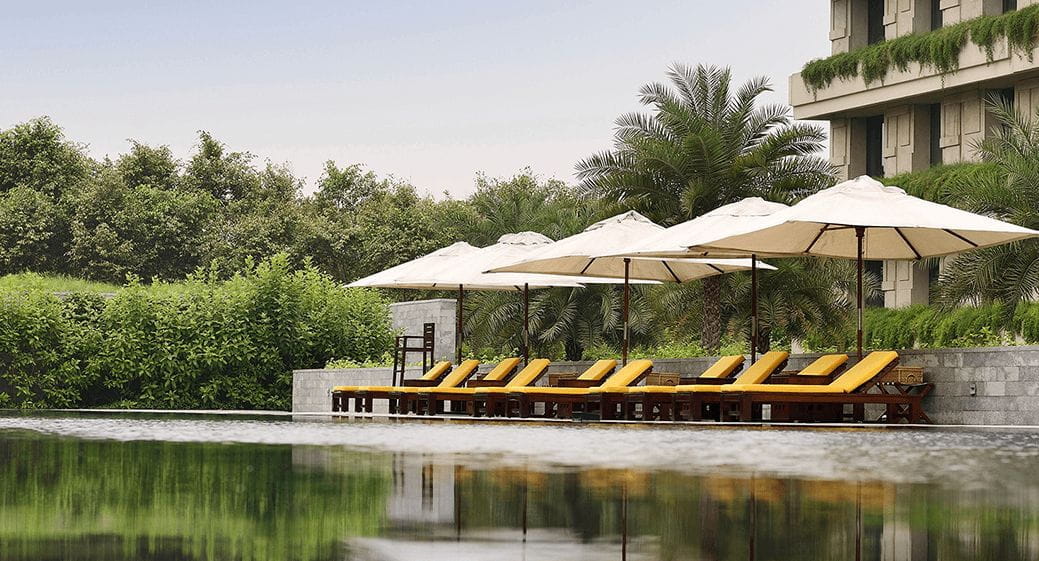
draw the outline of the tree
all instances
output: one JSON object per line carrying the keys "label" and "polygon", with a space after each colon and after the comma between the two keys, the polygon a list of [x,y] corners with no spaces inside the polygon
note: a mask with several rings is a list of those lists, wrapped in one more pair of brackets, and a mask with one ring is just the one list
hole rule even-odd
{"label": "tree", "polygon": [[180,180],[179,173],[179,165],[168,146],[152,147],[132,140],[130,152],[119,157],[115,165],[116,169],[125,185],[133,187],[145,185],[164,190],[171,190],[177,187]]}
{"label": "tree", "polygon": [[245,198],[258,189],[259,179],[251,164],[253,155],[243,152],[228,152],[224,144],[216,140],[207,131],[199,131],[199,149],[187,166],[184,179],[190,188],[207,192],[219,201],[228,202]]}
{"label": "tree", "polygon": [[65,194],[73,191],[90,176],[92,163],[84,153],[84,148],[65,139],[63,131],[46,117],[41,117],[0,132],[0,192],[5,192],[19,186],[28,187],[45,194],[56,202]]}
{"label": "tree", "polygon": [[123,182],[117,169],[104,170],[98,179],[73,198],[71,224],[72,239],[68,252],[69,260],[78,274],[87,278],[112,282],[124,282],[129,273],[144,278],[180,279],[204,263],[208,237],[218,216],[217,211],[219,204],[207,192],[171,191],[148,185],[129,187]]}
{"label": "tree", "polygon": [[[991,216],[1032,229],[1039,228],[1039,111],[1033,116],[1016,113],[1011,104],[999,99],[990,99],[987,106],[1001,126],[993,128],[988,136],[974,146],[981,159],[992,168],[948,181],[946,193],[939,194],[946,203],[967,210]],[[1014,243],[973,251],[949,258],[944,266],[936,291],[937,300],[947,306],[996,302],[1002,303],[1004,314],[1012,316],[1020,302],[1033,299],[1039,294],[1039,240],[1029,239]]]}
{"label": "tree", "polygon": [[25,271],[56,272],[64,269],[65,261],[62,257],[67,242],[68,218],[62,207],[49,198],[46,194],[26,186],[17,186],[0,195],[0,275]]}
{"label": "tree", "polygon": [[[640,100],[651,112],[625,114],[618,119],[613,149],[582,160],[576,167],[586,193],[617,201],[666,226],[689,220],[720,206],[754,195],[785,203],[832,184],[833,168],[820,155],[826,135],[818,126],[793,121],[787,105],[754,105],[758,97],[771,89],[767,79],[758,77],[732,91],[730,70],[707,66],[690,67],[676,63],[666,73],[672,84],[650,83],[640,89]],[[712,277],[702,281],[704,318],[701,329],[701,344],[711,351],[720,346],[721,324],[722,278]]]}

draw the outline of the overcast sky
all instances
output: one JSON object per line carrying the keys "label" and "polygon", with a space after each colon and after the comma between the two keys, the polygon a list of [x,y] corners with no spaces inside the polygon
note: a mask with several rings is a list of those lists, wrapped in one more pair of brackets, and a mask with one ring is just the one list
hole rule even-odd
{"label": "overcast sky", "polygon": [[809,59],[828,55],[828,4],[820,0],[652,1],[426,1],[222,2],[103,2],[0,2],[0,128],[47,114],[97,157],[125,152],[129,139],[170,146],[180,159],[192,154],[199,130],[207,130],[234,149],[252,152],[262,160],[287,163],[313,186],[326,162],[361,163],[382,175],[395,175],[431,193],[468,194],[478,171],[502,177],[528,166],[543,176],[572,181],[575,161],[609,146],[615,117],[638,107],[636,93],[644,82],[663,80],[666,67],[674,61],[731,66],[738,81],[756,75],[770,76],[777,92],[768,100],[787,102],[787,78]]}

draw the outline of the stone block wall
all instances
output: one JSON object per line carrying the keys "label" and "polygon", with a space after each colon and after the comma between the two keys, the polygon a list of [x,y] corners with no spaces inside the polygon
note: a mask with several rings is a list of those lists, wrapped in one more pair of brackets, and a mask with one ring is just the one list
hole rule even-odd
{"label": "stone block wall", "polygon": [[[430,300],[399,302],[390,305],[392,327],[401,334],[408,335],[421,336],[423,332],[423,324],[431,322],[436,324],[435,353],[434,360],[449,360],[454,361],[456,349],[456,301],[451,299],[434,299]],[[420,355],[412,355],[414,360],[420,360]],[[409,355],[409,362],[413,359]]]}
{"label": "stone block wall", "polygon": [[[1039,346],[1020,346],[964,349],[928,349],[899,351],[901,366],[924,366],[925,379],[936,384],[934,392],[924,402],[925,410],[935,423],[975,425],[1039,425]],[[391,369],[307,370],[295,371],[293,377],[293,412],[317,412],[330,411],[330,388],[335,385],[368,384],[381,385],[390,384]],[[714,362],[715,358],[692,358],[688,359],[659,359],[654,361],[654,372],[676,372],[688,377],[702,372]],[[549,372],[581,372],[593,363],[588,362],[557,362],[550,365]],[[820,355],[816,354],[799,354],[791,357],[787,369],[800,369]],[[410,368],[407,378],[419,377],[421,369]],[[480,371],[485,372],[494,365],[482,365]],[[376,405],[385,413],[385,403]],[[540,384],[547,383],[547,375]]]}

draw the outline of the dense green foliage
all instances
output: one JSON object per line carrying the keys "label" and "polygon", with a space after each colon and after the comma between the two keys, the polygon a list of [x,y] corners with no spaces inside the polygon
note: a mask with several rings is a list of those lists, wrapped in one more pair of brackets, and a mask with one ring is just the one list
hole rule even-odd
{"label": "dense green foliage", "polygon": [[860,75],[867,85],[884,79],[891,68],[905,72],[913,62],[943,73],[952,72],[958,69],[960,52],[969,41],[982,48],[991,61],[997,41],[1005,38],[1011,51],[1031,56],[1039,29],[1039,6],[1033,5],[998,15],[984,16],[950,25],[925,33],[912,34],[881,42],[851,51],[808,62],[801,71],[801,77],[809,88],[816,90],[826,87],[835,79],[849,79]]}
{"label": "dense green foliage", "polygon": [[284,256],[278,256],[225,281],[199,275],[177,285],[158,284],[147,286],[132,282],[109,299],[84,291],[61,297],[35,287],[0,289],[0,406],[39,407],[129,406],[155,408],[235,408],[288,409],[292,368],[321,368],[332,358],[366,361],[381,357],[393,344],[385,300],[374,292],[344,288],[309,266],[292,272]]}

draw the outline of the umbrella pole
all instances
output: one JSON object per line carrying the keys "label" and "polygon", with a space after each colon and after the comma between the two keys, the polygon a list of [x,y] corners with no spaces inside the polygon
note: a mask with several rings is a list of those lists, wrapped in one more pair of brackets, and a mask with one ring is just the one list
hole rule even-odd
{"label": "umbrella pole", "polygon": [[523,344],[523,353],[524,367],[529,363],[529,283],[524,283],[523,298],[523,313],[524,321]]}
{"label": "umbrella pole", "polygon": [[626,365],[628,356],[629,346],[629,315],[630,287],[629,282],[630,258],[624,258],[624,276],[623,299],[623,335],[622,358],[622,365]]}
{"label": "umbrella pole", "polygon": [[857,249],[857,358],[861,361],[863,354],[863,240],[865,227],[856,227]]}
{"label": "umbrella pole", "polygon": [[752,254],[751,259],[751,274],[752,286],[751,305],[752,309],[751,326],[751,343],[750,347],[751,363],[756,362],[756,355],[758,340],[758,295],[757,272],[757,261],[756,254]]}
{"label": "umbrella pole", "polygon": [[464,292],[462,283],[458,285],[457,304],[457,310],[456,317],[457,321],[456,330],[456,364],[460,364],[462,361],[462,353],[463,335],[462,331],[463,327],[463,296]]}

